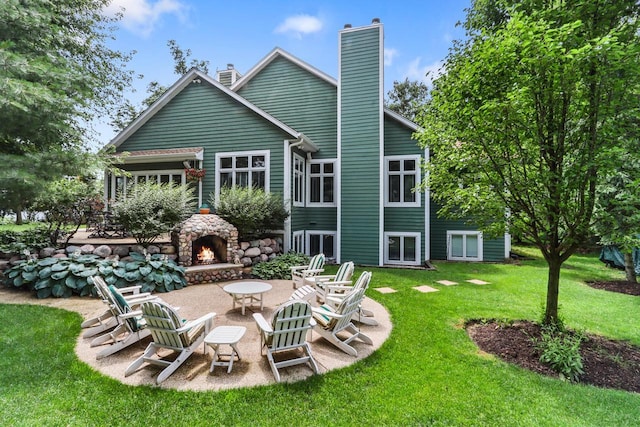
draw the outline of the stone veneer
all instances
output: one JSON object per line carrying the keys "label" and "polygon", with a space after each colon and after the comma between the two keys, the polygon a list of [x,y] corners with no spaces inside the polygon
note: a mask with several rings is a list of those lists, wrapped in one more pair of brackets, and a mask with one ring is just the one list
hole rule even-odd
{"label": "stone veneer", "polygon": [[174,228],[171,234],[171,238],[173,245],[177,248],[178,256],[178,264],[187,267],[192,265],[192,249],[194,241],[204,236],[210,235],[217,236],[225,240],[227,244],[227,259],[223,261],[233,264],[239,264],[240,260],[238,253],[239,248],[238,241],[238,233],[236,227],[214,214],[195,214]]}

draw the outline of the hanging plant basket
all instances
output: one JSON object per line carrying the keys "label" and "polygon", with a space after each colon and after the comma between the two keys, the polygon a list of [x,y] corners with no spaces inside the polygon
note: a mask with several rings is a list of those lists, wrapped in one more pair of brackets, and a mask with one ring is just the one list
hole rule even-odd
{"label": "hanging plant basket", "polygon": [[203,177],[204,178],[206,171],[205,169],[187,168],[186,167],[185,172],[185,173],[187,181],[201,181]]}

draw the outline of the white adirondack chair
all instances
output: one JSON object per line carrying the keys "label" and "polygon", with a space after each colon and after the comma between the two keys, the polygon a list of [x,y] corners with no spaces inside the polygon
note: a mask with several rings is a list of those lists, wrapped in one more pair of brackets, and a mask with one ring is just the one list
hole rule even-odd
{"label": "white adirondack chair", "polygon": [[[148,301],[141,305],[142,315],[147,325],[146,329],[151,332],[153,340],[147,347],[142,355],[129,365],[124,372],[126,377],[137,371],[143,364],[147,363],[164,367],[156,379],[156,383],[160,384],[176,371],[180,365],[190,357],[198,346],[203,343],[206,336],[212,328],[215,313],[211,312],[195,320],[184,323],[172,307],[161,301]],[[179,354],[173,361],[162,358],[157,354],[162,348]],[[207,354],[207,348],[205,344],[203,352]]]}
{"label": "white adirondack chair", "polygon": [[[360,276],[353,286],[347,285],[329,285],[327,288],[327,293],[324,301],[329,305],[335,308],[342,302],[347,294],[352,290],[361,288],[365,290],[368,288],[372,275],[370,272],[365,271]],[[374,326],[378,325],[378,322],[374,319],[374,315],[372,311],[363,308],[361,303],[358,311],[352,317],[353,320],[363,324]]]}
{"label": "white adirondack chair", "polygon": [[[108,301],[109,308],[112,313],[112,317],[116,320],[117,324],[114,329],[94,338],[89,345],[92,347],[108,344],[109,345],[105,348],[97,353],[96,358],[101,359],[117,352],[149,336],[150,332],[146,329],[146,325],[139,310],[134,310],[135,304],[131,305],[114,286],[107,286],[102,277],[94,276],[93,281],[100,289],[103,295]],[[136,305],[143,303],[145,301],[157,300],[157,298],[152,296],[146,297],[134,300]]]}
{"label": "white adirondack chair", "polygon": [[313,328],[318,334],[347,354],[357,356],[357,350],[349,344],[356,339],[364,343],[371,345],[373,344],[372,339],[360,331],[352,322],[352,316],[357,313],[364,297],[365,289],[360,288],[349,291],[340,304],[336,308],[325,303],[319,307],[312,307],[313,317],[316,322]]}
{"label": "white adirondack chair", "polygon": [[341,264],[335,275],[319,275],[312,277],[305,278],[305,283],[313,285],[315,288],[318,301],[324,302],[326,294],[328,293],[331,288],[336,289],[336,292],[339,292],[339,286],[351,287],[352,282],[351,280],[354,270],[354,263],[350,261]]}
{"label": "white adirondack chair", "polygon": [[[314,373],[318,373],[318,367],[314,359],[306,337],[312,326],[312,313],[310,304],[306,301],[298,299],[293,299],[282,304],[275,310],[270,323],[258,312],[253,314],[261,336],[261,350],[266,348],[266,355],[276,381],[280,382],[279,368],[306,363],[310,366]],[[278,361],[274,360],[274,353],[289,351],[299,349],[304,353],[300,356]]]}
{"label": "white adirondack chair", "polygon": [[324,271],[325,258],[324,254],[318,254],[312,257],[308,265],[300,266],[294,266],[290,267],[293,283],[293,288],[296,289],[300,286],[303,286],[305,278],[316,276]]}

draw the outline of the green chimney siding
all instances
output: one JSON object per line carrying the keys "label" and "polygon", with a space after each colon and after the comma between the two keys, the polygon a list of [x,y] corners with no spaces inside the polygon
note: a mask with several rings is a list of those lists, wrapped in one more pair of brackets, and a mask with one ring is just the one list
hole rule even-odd
{"label": "green chimney siding", "polygon": [[381,40],[382,26],[375,25],[356,30],[345,30],[340,33],[340,59],[339,96],[341,120],[340,136],[341,198],[340,214],[341,218],[340,241],[341,260],[357,260],[362,264],[378,265],[380,260],[380,218],[381,134],[382,102],[381,85],[382,78],[381,71],[382,51]]}
{"label": "green chimney siding", "polygon": [[[206,202],[215,187],[215,153],[255,150],[270,150],[270,190],[282,194],[283,180],[283,141],[292,137],[228,96],[215,87],[203,82],[199,84],[191,84],[178,94],[123,143],[118,147],[118,151],[128,151],[190,147],[204,147],[203,166],[207,172],[203,182],[203,198]],[[155,169],[150,164],[148,169]]]}

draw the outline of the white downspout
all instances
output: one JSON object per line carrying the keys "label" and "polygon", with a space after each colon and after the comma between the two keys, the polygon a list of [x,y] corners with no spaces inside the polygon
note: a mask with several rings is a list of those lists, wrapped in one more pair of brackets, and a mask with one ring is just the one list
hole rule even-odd
{"label": "white downspout", "polygon": [[293,148],[301,146],[303,143],[303,138],[301,137],[294,142],[287,140],[284,141],[284,178],[283,199],[289,215],[284,223],[284,231],[283,250],[286,254],[291,248],[291,223],[292,207],[293,207],[291,195],[291,161]]}

